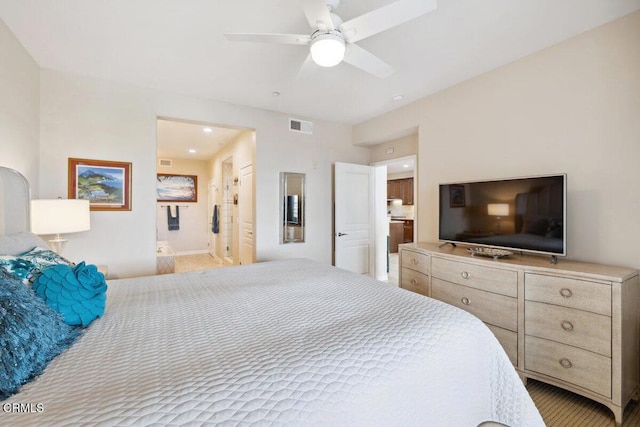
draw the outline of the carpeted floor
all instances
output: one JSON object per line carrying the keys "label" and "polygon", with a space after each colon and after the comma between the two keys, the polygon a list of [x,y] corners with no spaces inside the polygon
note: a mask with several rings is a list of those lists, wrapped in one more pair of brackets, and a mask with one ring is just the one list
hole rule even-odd
{"label": "carpeted floor", "polygon": [[[530,379],[528,383],[527,388],[548,427],[615,427],[615,420],[612,412],[605,406],[581,396],[554,386]],[[640,426],[640,404],[632,401],[627,405],[624,414],[622,427],[633,427]]]}

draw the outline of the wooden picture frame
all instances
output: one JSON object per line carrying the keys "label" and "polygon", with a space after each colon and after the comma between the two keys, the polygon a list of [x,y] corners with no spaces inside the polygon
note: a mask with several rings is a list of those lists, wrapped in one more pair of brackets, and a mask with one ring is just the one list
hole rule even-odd
{"label": "wooden picture frame", "polygon": [[465,189],[464,185],[458,184],[452,184],[454,185],[449,185],[450,205],[451,208],[458,207],[465,207],[466,203],[465,198]]}
{"label": "wooden picture frame", "polygon": [[90,210],[97,211],[131,211],[131,174],[132,164],[127,162],[108,161],[73,158],[68,158],[68,199],[87,199],[90,203]]}
{"label": "wooden picture frame", "polygon": [[157,177],[157,202],[197,202],[197,175],[162,174],[158,172]]}

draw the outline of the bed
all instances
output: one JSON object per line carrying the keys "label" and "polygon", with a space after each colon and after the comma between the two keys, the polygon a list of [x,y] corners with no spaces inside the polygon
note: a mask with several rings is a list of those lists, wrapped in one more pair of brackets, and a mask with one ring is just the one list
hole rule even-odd
{"label": "bed", "polygon": [[544,426],[543,421],[511,363],[493,335],[477,318],[452,306],[366,277],[305,259],[290,259],[230,268],[109,281],[105,314],[89,325],[73,345],[52,360],[41,375],[24,385],[19,392],[1,402],[2,421],[14,425],[250,425],[477,426],[489,420],[512,426]]}

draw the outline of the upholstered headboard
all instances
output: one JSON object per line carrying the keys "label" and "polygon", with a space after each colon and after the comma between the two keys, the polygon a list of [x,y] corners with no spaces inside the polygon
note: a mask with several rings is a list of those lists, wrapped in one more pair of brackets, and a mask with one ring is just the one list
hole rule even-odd
{"label": "upholstered headboard", "polygon": [[27,231],[30,229],[30,188],[27,179],[18,171],[5,167],[0,166],[0,235],[11,234]]}

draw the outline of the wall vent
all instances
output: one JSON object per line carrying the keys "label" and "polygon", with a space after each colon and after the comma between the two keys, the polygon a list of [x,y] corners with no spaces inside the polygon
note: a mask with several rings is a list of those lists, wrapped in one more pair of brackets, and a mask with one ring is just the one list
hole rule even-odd
{"label": "wall vent", "polygon": [[159,166],[162,167],[172,167],[172,160],[170,159],[159,159]]}
{"label": "wall vent", "polygon": [[289,129],[290,131],[302,133],[311,135],[313,132],[313,122],[305,121],[297,119],[289,118]]}

